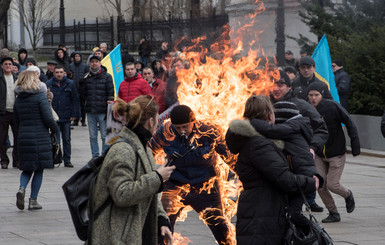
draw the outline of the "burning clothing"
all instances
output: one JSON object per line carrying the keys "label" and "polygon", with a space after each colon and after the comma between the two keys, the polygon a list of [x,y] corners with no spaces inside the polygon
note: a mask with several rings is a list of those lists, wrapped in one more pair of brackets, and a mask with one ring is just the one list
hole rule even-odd
{"label": "burning clothing", "polygon": [[231,123],[228,131],[226,135],[226,142],[231,152],[235,154],[239,154],[236,169],[244,188],[239,198],[237,217],[236,232],[237,244],[247,245],[270,244],[282,244],[288,225],[285,208],[286,204],[286,194],[298,192],[297,184],[305,192],[315,192],[315,179],[301,175],[295,175],[290,172],[286,159],[277,145],[257,132],[248,121],[240,120],[236,120]]}

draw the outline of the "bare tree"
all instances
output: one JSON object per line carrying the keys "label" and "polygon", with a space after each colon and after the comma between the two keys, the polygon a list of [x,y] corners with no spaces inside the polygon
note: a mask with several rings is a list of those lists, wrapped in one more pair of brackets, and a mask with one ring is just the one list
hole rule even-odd
{"label": "bare tree", "polygon": [[[116,0],[97,0],[98,4],[107,12],[108,16],[113,16],[115,11],[116,16],[121,17],[123,17],[124,13],[129,9],[125,3],[129,2],[128,1]],[[112,13],[111,11],[112,8]]]}
{"label": "bare tree", "polygon": [[38,43],[43,37],[43,29],[48,26],[50,22],[54,19],[55,13],[55,6],[56,0],[23,0],[20,5],[14,6],[15,10],[22,16],[22,20],[29,37],[33,51],[36,51]]}
{"label": "bare tree", "polygon": [[6,46],[7,40],[5,40],[6,36],[5,34],[7,29],[7,24],[6,26],[7,20],[7,13],[10,7],[11,1],[12,0],[0,0],[0,48],[4,48]]}

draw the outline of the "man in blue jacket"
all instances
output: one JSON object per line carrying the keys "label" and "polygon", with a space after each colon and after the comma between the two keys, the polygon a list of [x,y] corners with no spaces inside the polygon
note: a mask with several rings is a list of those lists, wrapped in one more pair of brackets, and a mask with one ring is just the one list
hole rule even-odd
{"label": "man in blue jacket", "polygon": [[55,111],[58,115],[59,119],[57,123],[60,130],[59,130],[57,134],[58,142],[60,142],[61,133],[63,138],[63,158],[65,167],[73,167],[73,166],[70,160],[71,154],[71,122],[78,118],[79,110],[79,99],[77,91],[74,82],[66,77],[65,71],[63,66],[59,65],[54,68],[54,77],[47,82],[47,86],[54,95],[52,102],[52,106]]}
{"label": "man in blue jacket", "polygon": [[161,199],[164,209],[168,213],[173,231],[176,220],[184,207],[191,206],[207,224],[211,230],[218,244],[229,244],[229,227],[223,215],[220,192],[216,180],[213,187],[208,190],[204,189],[206,183],[212,178],[217,176],[215,168],[218,154],[227,161],[231,161],[231,156],[219,131],[211,125],[196,120],[193,111],[187,105],[177,105],[170,113],[171,123],[170,121],[160,126],[156,133],[150,141],[149,145],[155,155],[163,150],[166,154],[170,164],[177,166],[165,184]]}

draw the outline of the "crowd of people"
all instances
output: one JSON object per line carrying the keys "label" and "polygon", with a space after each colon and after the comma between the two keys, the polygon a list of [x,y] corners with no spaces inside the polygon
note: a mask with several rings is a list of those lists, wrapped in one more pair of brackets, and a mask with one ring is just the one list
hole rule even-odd
{"label": "crowd of people", "polygon": [[[240,179],[243,189],[238,199],[236,238],[238,244],[283,244],[289,218],[306,235],[309,231],[309,220],[302,214],[303,200],[298,190],[304,191],[312,212],[323,212],[323,208],[315,202],[316,190],[329,213],[322,223],[340,222],[341,218],[331,192],[345,199],[347,214],[355,210],[353,191],[340,184],[346,158],[346,142],[342,127],[344,125],[350,138],[353,157],[360,154],[360,144],[357,129],[347,110],[350,79],[344,70],[341,60],[333,60],[332,66],[341,103],[334,102],[327,85],[315,76],[315,61],[302,50],[300,59],[294,59],[291,50],[285,53],[286,66],[279,71],[279,78],[274,78],[274,85],[270,96],[252,95],[246,102],[242,120],[232,121],[226,134],[221,136],[216,127],[207,122],[197,120],[194,112],[188,105],[179,105],[177,94],[178,83],[177,70],[189,68],[189,64],[179,52],[170,52],[167,41],[162,43],[153,61],[151,61],[151,46],[147,38],[143,36],[138,47],[139,59],[135,60],[127,51],[127,47],[122,45],[122,60],[125,78],[121,83],[115,100],[113,80],[100,61],[108,54],[107,44],[103,43],[86,59],[79,50],[68,55],[65,45],[60,45],[47,65],[45,74],[37,65],[36,61],[28,57],[28,50],[21,48],[14,59],[2,49],[0,76],[0,147],[1,169],[7,169],[10,161],[7,155],[7,142],[9,126],[13,134],[13,167],[22,170],[19,189],[16,195],[16,205],[20,210],[24,209],[26,188],[32,178],[28,210],[34,210],[43,208],[36,200],[42,183],[44,169],[53,167],[50,133],[62,142],[64,167],[71,167],[71,128],[81,125],[88,126],[90,147],[92,158],[102,155],[109,147],[106,142],[107,125],[106,118],[108,105],[112,104],[113,111],[122,117],[123,127],[118,137],[131,142],[135,147],[121,142],[111,145],[94,188],[96,199],[91,204],[96,211],[111,196],[110,208],[105,208],[93,225],[90,240],[94,244],[171,244],[175,223],[185,206],[191,206],[207,224],[219,244],[232,244],[228,222],[224,217],[221,199],[222,191],[217,183],[205,189],[205,182],[218,175],[215,168],[218,157],[222,157]],[[168,163],[157,168],[153,156],[164,151]],[[170,121],[158,126],[158,116],[170,107]],[[385,137],[385,112],[380,126]],[[98,132],[103,142],[100,150],[98,142]]]}

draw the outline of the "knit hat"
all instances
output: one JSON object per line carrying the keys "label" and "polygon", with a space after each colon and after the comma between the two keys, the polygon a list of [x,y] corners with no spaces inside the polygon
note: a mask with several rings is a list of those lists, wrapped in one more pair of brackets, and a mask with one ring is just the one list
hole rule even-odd
{"label": "knit hat", "polygon": [[33,65],[29,67],[28,66],[27,71],[34,71],[38,73],[40,77],[40,72],[41,72],[39,67]]}
{"label": "knit hat", "polygon": [[323,96],[324,96],[325,90],[326,89],[328,89],[326,84],[323,82],[318,81],[311,83],[308,87],[308,94],[311,90],[315,90],[317,91]]}
{"label": "knit hat", "polygon": [[292,118],[300,114],[299,109],[294,103],[287,101],[279,101],[274,104],[275,122],[276,123],[283,123]]}
{"label": "knit hat", "polygon": [[332,61],[333,64],[334,62],[337,66],[342,67],[343,65],[342,61],[340,59],[336,59]]}
{"label": "knit hat", "polygon": [[191,108],[185,105],[179,105],[175,107],[171,110],[170,116],[172,124],[176,125],[180,124],[184,124],[195,121],[195,116]]}
{"label": "knit hat", "polygon": [[290,79],[286,73],[280,70],[279,69],[280,75],[280,79],[274,82],[280,84],[285,84],[289,87],[293,86],[292,85],[291,81],[290,80]]}

